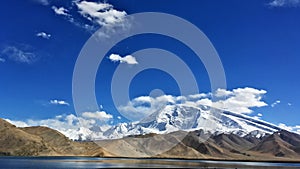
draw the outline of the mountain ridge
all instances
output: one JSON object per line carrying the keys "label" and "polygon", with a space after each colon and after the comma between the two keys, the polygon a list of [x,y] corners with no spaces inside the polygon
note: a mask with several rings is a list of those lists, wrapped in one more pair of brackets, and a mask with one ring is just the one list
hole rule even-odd
{"label": "mountain ridge", "polygon": [[[202,130],[188,131],[177,131],[165,134],[149,134],[128,136],[120,139],[106,140],[100,140],[92,142],[76,142],[69,139],[59,132],[50,128],[38,126],[32,127],[19,128],[0,118],[0,155],[27,156],[85,156],[108,157],[123,157],[146,158],[174,158],[197,159],[230,160],[236,160],[265,161],[300,161],[300,135],[283,130],[259,137],[250,134],[243,136],[231,133],[209,134]],[[210,136],[203,141],[204,136]]]}
{"label": "mountain ridge", "polygon": [[183,105],[167,105],[165,108],[154,113],[138,122],[120,123],[114,126],[103,132],[103,139],[110,139],[121,138],[130,135],[141,135],[150,133],[165,134],[171,132],[180,130],[189,131],[197,130],[202,129],[207,132],[214,133],[233,133],[242,136],[249,134],[256,134],[257,137],[260,137],[281,130],[281,128],[275,125],[268,122],[245,115],[222,110],[209,107],[210,106],[202,106],[198,107]]}

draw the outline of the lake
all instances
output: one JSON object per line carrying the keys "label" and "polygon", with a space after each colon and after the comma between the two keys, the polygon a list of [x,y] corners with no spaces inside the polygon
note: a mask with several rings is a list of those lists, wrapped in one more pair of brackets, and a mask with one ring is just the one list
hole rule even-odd
{"label": "lake", "polygon": [[15,168],[101,168],[124,167],[131,168],[142,167],[146,167],[169,168],[167,167],[190,168],[270,168],[274,169],[281,168],[300,168],[300,163],[261,162],[252,162],[230,161],[224,161],[202,160],[191,160],[169,159],[145,159],[123,158],[105,158],[83,157],[0,157],[0,168],[12,169]]}

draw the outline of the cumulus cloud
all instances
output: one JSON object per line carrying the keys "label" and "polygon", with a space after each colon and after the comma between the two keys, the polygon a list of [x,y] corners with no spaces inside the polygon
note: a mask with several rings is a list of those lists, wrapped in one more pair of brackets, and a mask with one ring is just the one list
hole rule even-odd
{"label": "cumulus cloud", "polygon": [[30,64],[36,61],[37,60],[37,56],[31,51],[30,47],[26,45],[23,45],[19,47],[15,46],[7,46],[1,51],[1,55],[4,56],[5,56],[9,59],[13,61],[21,63],[25,63]]}
{"label": "cumulus cloud", "polygon": [[213,93],[201,94],[185,96],[181,96],[163,95],[158,97],[144,96],[137,97],[132,100],[126,105],[120,105],[118,108],[121,113],[127,117],[132,120],[140,120],[163,108],[167,105],[184,104],[197,107],[202,106],[209,106],[220,109],[237,113],[246,114],[252,113],[251,108],[258,107],[262,107],[267,105],[262,99],[263,95],[266,94],[266,90],[261,90],[245,87],[247,88],[241,88],[230,90],[219,89]]}
{"label": "cumulus cloud", "polygon": [[55,6],[52,6],[53,11],[58,15],[70,16],[69,15],[68,13],[69,11],[63,7],[59,7],[59,8]]}
{"label": "cumulus cloud", "polygon": [[232,94],[232,92],[224,89],[219,89],[215,92],[214,96],[217,97],[226,97]]}
{"label": "cumulus cloud", "polygon": [[114,117],[110,114],[108,114],[104,111],[97,111],[95,112],[84,112],[83,111],[82,116],[89,119],[96,119],[102,121],[107,121],[113,118]]}
{"label": "cumulus cloud", "polygon": [[[116,9],[110,4],[106,2],[102,3],[103,2],[94,2],[74,0],[69,10],[63,7],[52,6],[52,8],[57,15],[64,16],[64,20],[65,19],[74,25],[78,27],[82,28],[91,33],[95,32],[99,27],[103,28],[97,34],[100,39],[106,39],[112,37],[110,35],[121,34],[129,29],[132,23],[126,18],[127,14],[125,11],[120,11]],[[77,17],[79,16],[73,12],[78,12],[81,17]]]}
{"label": "cumulus cloud", "polygon": [[35,35],[38,37],[40,37],[46,39],[50,39],[51,36],[52,35],[45,32],[40,32]]}
{"label": "cumulus cloud", "polygon": [[63,100],[59,100],[53,99],[55,100],[51,100],[50,99],[49,104],[58,105],[64,105],[68,106],[71,105],[67,102]]}
{"label": "cumulus cloud", "polygon": [[[256,107],[260,107],[267,106],[267,104],[263,101],[262,100],[262,96],[267,93],[266,92],[265,90],[260,90],[252,88],[247,87],[245,88],[240,88],[234,89],[231,91],[227,91],[226,94],[222,95],[222,97],[225,97],[213,103],[213,107],[219,108],[233,112],[239,113],[243,113],[247,114],[252,113],[252,112],[251,108]],[[223,89],[218,89],[221,90],[225,90]],[[218,93],[218,92],[219,91],[215,92]]]}
{"label": "cumulus cloud", "polygon": [[165,105],[172,104],[176,104],[177,97],[175,96],[167,95],[163,95],[155,98],[148,96],[142,96],[135,98],[126,105],[117,107],[121,113],[125,114],[128,118],[134,121],[137,121],[142,119],[150,115],[156,111],[161,109],[164,108]]}
{"label": "cumulus cloud", "polygon": [[291,103],[287,103],[288,106],[292,106],[292,104]]}
{"label": "cumulus cloud", "polygon": [[280,100],[276,100],[275,102],[271,104],[271,107],[274,107],[281,102]]}
{"label": "cumulus cloud", "polygon": [[273,0],[267,4],[270,6],[273,7],[299,7],[300,5],[300,0]]}
{"label": "cumulus cloud", "polygon": [[111,4],[99,2],[78,1],[76,4],[79,10],[79,13],[84,17],[89,20],[98,24],[101,26],[112,25],[120,24],[123,23],[124,19],[127,14],[125,11],[119,11],[113,8],[113,7]]}
{"label": "cumulus cloud", "polygon": [[111,54],[109,57],[110,60],[114,62],[126,63],[129,64],[138,64],[137,60],[136,59],[136,58],[131,55],[127,55],[124,57],[119,56],[121,55],[115,54]]}

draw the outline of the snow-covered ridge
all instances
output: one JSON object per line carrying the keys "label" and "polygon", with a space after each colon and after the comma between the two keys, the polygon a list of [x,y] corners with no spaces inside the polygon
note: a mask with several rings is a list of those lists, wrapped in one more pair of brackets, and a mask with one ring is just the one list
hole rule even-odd
{"label": "snow-covered ridge", "polygon": [[179,130],[190,131],[197,130],[201,129],[207,132],[214,133],[233,133],[242,136],[249,134],[256,137],[260,137],[266,134],[270,134],[281,129],[273,124],[248,116],[212,108],[205,106],[196,107],[187,105],[168,105],[163,109],[138,122],[128,123],[121,123],[114,126],[103,132],[103,138],[109,139],[113,139],[120,138],[131,135],[138,135],[152,133],[164,134]]}

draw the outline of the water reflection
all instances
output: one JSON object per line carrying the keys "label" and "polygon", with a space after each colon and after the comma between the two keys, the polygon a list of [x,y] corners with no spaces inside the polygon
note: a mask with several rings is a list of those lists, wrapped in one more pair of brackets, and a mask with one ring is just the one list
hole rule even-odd
{"label": "water reflection", "polygon": [[152,167],[163,168],[170,167],[193,168],[270,168],[274,169],[281,168],[300,168],[300,163],[292,163],[264,162],[252,162],[230,161],[223,161],[201,160],[191,160],[169,159],[147,159],[107,158],[78,157],[0,157],[0,168],[107,168],[124,167],[128,168],[147,167]]}

